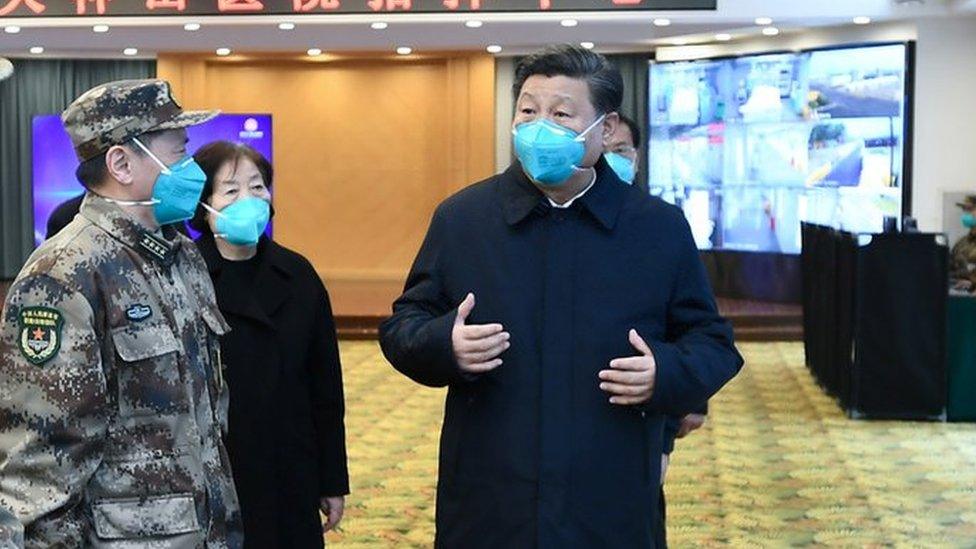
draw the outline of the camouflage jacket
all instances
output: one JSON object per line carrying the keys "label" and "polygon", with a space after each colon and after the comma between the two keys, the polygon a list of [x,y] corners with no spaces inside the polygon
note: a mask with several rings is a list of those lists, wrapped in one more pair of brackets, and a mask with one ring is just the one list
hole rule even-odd
{"label": "camouflage jacket", "polygon": [[218,337],[229,329],[216,304],[213,288],[202,259],[192,242],[172,230],[172,241],[145,230],[115,205],[90,193],[83,202],[80,215],[33,254],[9,290],[0,325],[0,516],[15,516],[15,528],[0,526],[0,547],[18,543],[1,539],[23,537],[26,547],[240,547],[242,540],[239,508],[221,432],[226,426],[227,396],[220,366]]}
{"label": "camouflage jacket", "polygon": [[976,235],[971,232],[960,239],[952,248],[950,258],[950,279],[955,280],[967,280],[976,284]]}

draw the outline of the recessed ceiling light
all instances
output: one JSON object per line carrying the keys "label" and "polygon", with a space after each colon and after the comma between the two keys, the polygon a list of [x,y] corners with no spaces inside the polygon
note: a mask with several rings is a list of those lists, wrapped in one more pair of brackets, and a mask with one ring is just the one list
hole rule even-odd
{"label": "recessed ceiling light", "polygon": [[762,34],[768,36],[775,36],[779,34],[780,32],[778,28],[774,27],[767,27],[762,30]]}
{"label": "recessed ceiling light", "polygon": [[718,41],[729,41],[732,39],[732,35],[727,33],[720,33],[715,35],[715,39]]}
{"label": "recessed ceiling light", "polygon": [[486,49],[488,53],[496,54],[501,52],[502,51],[502,47],[498,45],[488,45]]}
{"label": "recessed ceiling light", "polygon": [[199,23],[188,23],[184,25],[184,30],[187,31],[192,32],[200,30],[201,26]]}
{"label": "recessed ceiling light", "polygon": [[670,26],[672,22],[671,21],[670,19],[664,18],[657,18],[652,21],[655,26],[662,27]]}
{"label": "recessed ceiling light", "polygon": [[10,34],[17,34],[21,32],[21,27],[15,25],[11,25],[4,28],[4,32]]}
{"label": "recessed ceiling light", "polygon": [[564,19],[559,23],[564,27],[576,27],[578,24],[578,20],[574,19]]}
{"label": "recessed ceiling light", "polygon": [[123,54],[127,56],[134,56],[138,54],[138,50],[139,49],[130,47],[131,48],[126,48],[123,50]]}
{"label": "recessed ceiling light", "polygon": [[483,22],[479,20],[469,20],[465,22],[465,26],[469,28],[479,28],[483,26]]}
{"label": "recessed ceiling light", "polygon": [[92,27],[93,32],[98,33],[106,33],[110,30],[108,25],[96,25]]}
{"label": "recessed ceiling light", "polygon": [[322,50],[319,48],[311,48],[307,50],[307,55],[310,56],[318,56],[322,54]]}
{"label": "recessed ceiling light", "polygon": [[377,30],[383,30],[387,28],[388,28],[388,23],[384,22],[375,22],[370,25],[372,29]]}
{"label": "recessed ceiling light", "polygon": [[759,26],[767,26],[772,24],[773,23],[773,19],[768,17],[759,17],[755,19],[755,24]]}
{"label": "recessed ceiling light", "polygon": [[585,49],[593,49],[595,45],[593,42],[585,42],[585,41],[580,43],[580,46]]}
{"label": "recessed ceiling light", "polygon": [[45,50],[44,47],[39,46],[35,46],[30,48],[30,53],[36,55],[43,54]]}
{"label": "recessed ceiling light", "polygon": [[397,54],[402,55],[409,55],[413,52],[412,48],[404,46],[400,46],[402,47],[397,47],[396,52]]}
{"label": "recessed ceiling light", "polygon": [[859,16],[853,18],[853,23],[857,25],[866,25],[871,23],[871,18],[866,16]]}
{"label": "recessed ceiling light", "polygon": [[219,56],[226,56],[230,55],[232,51],[230,48],[222,47],[223,48],[218,48],[215,53]]}
{"label": "recessed ceiling light", "polygon": [[278,25],[278,29],[287,31],[294,30],[296,25],[294,23],[290,22],[283,22]]}

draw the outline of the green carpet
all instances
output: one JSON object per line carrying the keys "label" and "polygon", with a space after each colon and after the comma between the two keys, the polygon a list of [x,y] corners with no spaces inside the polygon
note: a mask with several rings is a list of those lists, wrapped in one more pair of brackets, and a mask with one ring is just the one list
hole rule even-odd
{"label": "green carpet", "polygon": [[[669,540],[672,547],[810,547],[976,547],[976,425],[849,420],[814,383],[803,364],[803,346],[797,343],[745,344],[740,345],[747,367],[710,403],[710,418],[705,428],[678,443],[667,479]],[[385,362],[375,342],[350,342],[341,344],[345,379],[350,472],[353,490],[341,531],[327,536],[332,547],[428,547],[432,545],[438,433],[443,411],[444,391],[421,388],[398,374]]]}

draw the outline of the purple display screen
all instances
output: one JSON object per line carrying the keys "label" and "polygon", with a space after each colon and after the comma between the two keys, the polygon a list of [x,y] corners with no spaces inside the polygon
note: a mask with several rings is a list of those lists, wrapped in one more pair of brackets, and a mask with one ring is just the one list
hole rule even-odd
{"label": "purple display screen", "polygon": [[[35,245],[39,245],[45,238],[48,219],[54,210],[62,203],[83,193],[84,189],[74,176],[78,162],[69,138],[58,115],[40,115],[34,117],[32,139],[33,149],[33,205]],[[272,117],[268,114],[222,114],[207,123],[188,128],[188,150],[191,154],[207,143],[220,140],[244,143],[254,148],[272,162]],[[265,234],[271,235],[270,223]]]}

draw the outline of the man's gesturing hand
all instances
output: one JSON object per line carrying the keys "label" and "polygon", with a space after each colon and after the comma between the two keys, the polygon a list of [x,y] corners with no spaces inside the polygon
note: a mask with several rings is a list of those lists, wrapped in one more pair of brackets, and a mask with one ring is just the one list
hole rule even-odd
{"label": "man's gesturing hand", "polygon": [[460,368],[464,372],[470,374],[478,374],[488,372],[500,366],[503,362],[499,356],[510,347],[510,334],[506,332],[501,324],[474,325],[466,324],[467,319],[474,308],[476,303],[474,294],[469,293],[459,306],[452,332],[452,342],[455,357]]}

